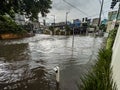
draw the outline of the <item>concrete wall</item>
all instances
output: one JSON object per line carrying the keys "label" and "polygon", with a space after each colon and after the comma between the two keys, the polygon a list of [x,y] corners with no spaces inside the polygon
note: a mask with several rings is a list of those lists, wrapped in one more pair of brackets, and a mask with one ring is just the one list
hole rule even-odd
{"label": "concrete wall", "polygon": [[[114,21],[108,21],[107,26],[107,32],[109,32],[109,31],[114,29],[115,25],[115,21],[116,23],[115,19]],[[120,20],[119,20],[116,22],[120,24]]]}
{"label": "concrete wall", "polygon": [[98,26],[98,24],[99,18],[94,18],[92,22],[93,27],[94,26]]}
{"label": "concrete wall", "polygon": [[113,29],[112,26],[113,21],[112,23],[112,21],[108,21],[107,26],[107,32],[108,32]]}
{"label": "concrete wall", "polygon": [[111,65],[113,69],[113,79],[116,83],[118,90],[120,90],[120,27],[119,27],[115,41],[113,46],[113,50],[112,61]]}

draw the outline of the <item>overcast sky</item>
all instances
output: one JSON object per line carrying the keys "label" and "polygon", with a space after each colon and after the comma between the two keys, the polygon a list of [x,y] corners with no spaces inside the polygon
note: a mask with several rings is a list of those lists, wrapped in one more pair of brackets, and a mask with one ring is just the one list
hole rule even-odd
{"label": "overcast sky", "polygon": [[[46,21],[51,23],[55,20],[54,19],[52,15],[55,15],[56,19],[56,22],[61,22],[65,21],[66,12],[69,12],[68,17],[68,21],[72,21],[74,19],[82,19],[84,17],[93,18],[97,18],[99,17],[100,7],[100,1],[102,0],[65,0],[65,1],[70,3],[72,5],[70,5],[66,3],[62,0],[51,0],[53,1],[52,5],[52,9],[50,9],[50,13],[48,14],[47,15]],[[107,18],[109,10],[110,11],[111,11],[110,7],[111,3],[112,0],[104,0],[104,4],[102,16],[102,19]],[[117,4],[114,10],[117,10],[118,5]],[[41,22],[42,21],[43,21],[41,17],[39,18]]]}

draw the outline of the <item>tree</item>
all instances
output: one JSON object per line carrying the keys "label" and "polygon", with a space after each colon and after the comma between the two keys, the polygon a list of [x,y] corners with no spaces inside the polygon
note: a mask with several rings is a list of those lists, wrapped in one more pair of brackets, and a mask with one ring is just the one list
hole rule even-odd
{"label": "tree", "polygon": [[22,27],[16,24],[14,20],[13,20],[9,17],[5,15],[1,16],[0,14],[0,34],[13,33],[19,34],[23,34],[24,32],[24,30],[26,34],[27,30],[26,32]]}
{"label": "tree", "polygon": [[104,33],[105,32],[107,28],[105,24],[101,24],[99,28],[101,31],[102,29]]}
{"label": "tree", "polygon": [[66,31],[71,31],[71,30],[70,26],[66,25],[65,28]]}
{"label": "tree", "polygon": [[52,1],[50,0],[0,0],[0,15],[4,15],[7,14],[11,16],[12,18],[14,16],[14,12],[15,13],[25,14],[26,17],[32,19],[30,20],[38,19],[38,13],[40,13],[43,15],[41,16],[46,16],[47,13],[49,13],[49,8],[50,10]]}
{"label": "tree", "polygon": [[50,30],[53,32],[54,31],[54,27],[52,26],[50,26],[49,29]]}

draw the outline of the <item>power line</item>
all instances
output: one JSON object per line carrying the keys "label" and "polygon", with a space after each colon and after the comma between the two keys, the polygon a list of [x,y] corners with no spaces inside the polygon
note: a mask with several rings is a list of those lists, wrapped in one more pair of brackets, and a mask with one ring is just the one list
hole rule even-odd
{"label": "power line", "polygon": [[107,5],[110,5],[110,2],[108,2],[103,4],[106,6]]}
{"label": "power line", "polygon": [[102,5],[102,4],[101,0],[99,0],[100,5]]}
{"label": "power line", "polygon": [[76,7],[70,3],[64,0],[63,0],[64,2],[71,6],[77,10],[81,13],[82,13],[87,16],[88,16],[88,14]]}
{"label": "power line", "polygon": [[[67,0],[61,0],[66,3],[77,10],[81,13],[83,13],[89,18],[94,17],[100,15],[98,13],[93,15],[88,15],[84,12],[72,4],[66,1]],[[101,12],[104,13],[104,14],[109,12],[111,10],[109,10]],[[99,3],[101,3],[101,0],[99,0]],[[67,6],[66,8],[68,9]],[[106,3],[106,2],[105,1],[105,3]],[[105,16],[104,15],[104,17],[105,17]]]}
{"label": "power line", "polygon": [[[67,4],[67,7],[65,4],[64,7],[65,8],[68,10],[70,10],[70,9]],[[64,4],[62,2],[59,4]],[[64,1],[62,0],[61,0],[59,1]]]}
{"label": "power line", "polygon": [[[99,15],[99,14],[92,15],[90,16],[86,13],[81,10],[70,3],[65,0],[63,0],[64,2],[76,9],[81,13],[82,13],[88,17],[93,17]],[[101,0],[99,0],[100,6],[102,4]],[[105,19],[104,11],[102,12],[104,17]]]}
{"label": "power line", "polygon": [[[90,16],[87,17],[91,18],[90,17],[98,16],[100,14],[98,13]],[[106,12],[108,12],[107,10]],[[104,11],[104,13],[105,13],[105,12]]]}
{"label": "power line", "polygon": [[106,4],[110,2],[111,1],[108,1],[104,2],[104,4]]}
{"label": "power line", "polygon": [[[97,16],[100,14],[99,13],[95,14],[87,17],[92,17]],[[112,10],[106,10],[108,11],[104,11],[104,13],[107,13]],[[115,8],[113,9],[117,9],[119,8]]]}

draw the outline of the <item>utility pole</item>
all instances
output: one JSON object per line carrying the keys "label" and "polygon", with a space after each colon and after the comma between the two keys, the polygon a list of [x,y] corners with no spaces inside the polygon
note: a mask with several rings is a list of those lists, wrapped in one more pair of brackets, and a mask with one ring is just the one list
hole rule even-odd
{"label": "utility pole", "polygon": [[67,35],[67,28],[68,30],[67,25],[67,20],[69,12],[66,12],[66,20],[65,31],[65,35]]}
{"label": "utility pole", "polygon": [[53,27],[54,31],[53,29],[53,33],[54,35],[55,25],[55,15],[50,15],[53,16],[54,20]]}
{"label": "utility pole", "polygon": [[101,17],[103,8],[104,0],[102,0],[100,12],[99,16],[98,27],[100,26],[101,21]]}
{"label": "utility pole", "polygon": [[46,26],[46,21],[47,20],[43,19],[43,25]]}
{"label": "utility pole", "polygon": [[67,25],[67,19],[69,12],[66,12],[66,27]]}

